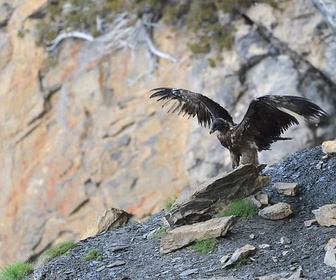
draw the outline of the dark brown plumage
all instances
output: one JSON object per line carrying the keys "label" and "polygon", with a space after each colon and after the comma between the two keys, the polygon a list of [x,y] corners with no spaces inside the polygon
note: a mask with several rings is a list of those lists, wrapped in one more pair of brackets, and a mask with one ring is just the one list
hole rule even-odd
{"label": "dark brown plumage", "polygon": [[153,88],[150,98],[158,98],[158,101],[166,101],[162,107],[168,105],[171,101],[175,101],[168,112],[175,112],[192,117],[197,117],[199,124],[206,127],[210,127],[210,134],[218,130],[217,137],[223,146],[229,149],[233,168],[237,168],[242,157],[241,164],[249,164],[258,165],[258,151],[266,150],[270,149],[271,144],[279,140],[289,140],[292,138],[284,138],[280,135],[285,132],[290,126],[299,124],[297,118],[292,115],[293,113],[301,116],[306,120],[327,117],[327,113],[317,105],[305,98],[296,96],[289,96],[267,95],[253,99],[251,102],[245,115],[240,123],[236,124],[227,110],[217,103],[204,95],[184,89],[170,88]]}

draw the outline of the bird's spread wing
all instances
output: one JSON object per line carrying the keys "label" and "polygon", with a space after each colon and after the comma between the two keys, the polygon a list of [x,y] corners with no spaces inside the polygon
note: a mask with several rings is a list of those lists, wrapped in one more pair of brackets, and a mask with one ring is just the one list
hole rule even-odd
{"label": "bird's spread wing", "polygon": [[193,117],[197,116],[198,122],[205,127],[210,126],[212,121],[216,118],[222,118],[233,124],[233,121],[231,116],[226,109],[225,109],[216,102],[201,94],[190,91],[185,89],[169,88],[156,88],[151,90],[152,94],[151,94],[150,98],[158,97],[158,101],[166,101],[162,107],[171,104],[171,100],[174,102],[170,108],[168,112],[176,112],[179,114],[188,115],[189,117]]}
{"label": "bird's spread wing", "polygon": [[280,137],[282,133],[286,131],[291,126],[299,123],[297,119],[293,114],[297,114],[301,116],[306,120],[327,117],[327,113],[317,105],[305,98],[294,96],[275,96],[267,95],[255,99],[251,102],[247,111],[242,121],[237,127],[237,133],[241,133],[242,137],[252,138],[256,143],[260,150],[268,149],[271,143],[281,139],[287,139]]}

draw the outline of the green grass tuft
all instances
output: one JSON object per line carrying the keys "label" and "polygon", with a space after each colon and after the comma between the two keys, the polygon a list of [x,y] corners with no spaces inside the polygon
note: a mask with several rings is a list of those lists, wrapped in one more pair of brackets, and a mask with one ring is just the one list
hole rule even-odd
{"label": "green grass tuft", "polygon": [[192,246],[195,251],[202,253],[209,253],[213,251],[218,243],[218,240],[215,238],[208,238],[210,239],[200,240],[202,241],[197,240]]}
{"label": "green grass tuft", "polygon": [[23,262],[18,262],[13,264],[12,264],[5,267],[1,270],[0,276],[0,280],[20,280],[34,271],[33,265],[29,263]]}
{"label": "green grass tuft", "polygon": [[173,205],[177,199],[177,195],[175,195],[171,197],[165,202],[164,209],[168,212],[170,211]]}
{"label": "green grass tuft", "polygon": [[103,254],[97,249],[90,249],[87,253],[83,258],[84,261],[97,260],[102,260],[103,256]]}
{"label": "green grass tuft", "polygon": [[156,231],[155,232],[150,238],[151,239],[155,238],[159,239],[162,238],[162,237],[166,232],[168,228],[166,227],[162,227],[160,228]]}
{"label": "green grass tuft", "polygon": [[75,246],[74,242],[70,241],[65,242],[61,243],[60,244],[43,252],[43,255],[48,256],[49,256],[52,258],[62,255],[68,252],[71,248]]}
{"label": "green grass tuft", "polygon": [[246,199],[241,199],[232,201],[229,205],[225,206],[218,214],[219,217],[235,215],[239,216],[243,218],[251,218],[257,216],[259,210],[258,210],[257,206],[253,204],[254,203],[250,200],[245,198]]}

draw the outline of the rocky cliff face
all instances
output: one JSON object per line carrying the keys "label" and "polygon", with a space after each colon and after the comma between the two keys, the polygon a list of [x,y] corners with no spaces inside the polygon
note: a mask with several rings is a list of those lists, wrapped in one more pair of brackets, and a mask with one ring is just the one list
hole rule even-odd
{"label": "rocky cliff face", "polygon": [[[1,1],[0,36],[0,123],[0,175],[2,179],[0,202],[0,265],[19,259],[27,259],[37,254],[53,243],[68,239],[77,239],[91,221],[106,207],[112,206],[124,209],[140,218],[159,209],[167,198],[230,167],[228,152],[222,148],[215,137],[210,137],[206,129],[198,127],[197,122],[165,113],[155,101],[148,99],[148,89],[161,86],[183,87],[206,94],[219,102],[232,112],[238,122],[253,97],[265,94],[288,94],[301,95],[312,99],[334,117],[336,105],[335,60],[335,38],[320,14],[307,0],[281,1],[276,9],[264,4],[255,5],[247,11],[248,21],[240,19],[233,21],[235,46],[232,50],[220,53],[221,58],[212,66],[213,53],[200,56],[192,55],[187,47],[188,35],[183,29],[177,31],[161,22],[155,27],[153,39],[159,50],[177,58],[177,62],[154,55],[148,43],[138,44],[136,48],[109,48],[103,37],[90,42],[74,39],[63,40],[57,47],[57,61],[49,61],[45,48],[36,46],[34,32],[37,19],[28,17],[45,4],[46,0]],[[319,144],[321,139],[332,138],[336,125],[333,121],[327,126],[304,125],[291,129],[288,134],[295,138],[290,142],[274,144],[272,152],[263,152],[259,162],[271,163],[307,145]]]}

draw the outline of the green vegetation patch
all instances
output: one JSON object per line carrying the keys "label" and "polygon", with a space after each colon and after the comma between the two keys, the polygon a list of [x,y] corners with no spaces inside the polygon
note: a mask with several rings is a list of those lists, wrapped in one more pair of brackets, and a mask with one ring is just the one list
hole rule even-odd
{"label": "green vegetation patch", "polygon": [[83,258],[84,261],[97,260],[102,260],[103,256],[102,252],[100,250],[96,249],[90,249],[87,253]]}
{"label": "green vegetation patch", "polygon": [[232,201],[232,202],[223,208],[218,214],[219,217],[229,216],[234,215],[239,216],[243,218],[251,218],[257,216],[258,212],[259,211],[257,206],[249,199],[245,198],[246,199],[241,199]]}
{"label": "green vegetation patch", "polygon": [[44,11],[37,16],[38,21],[36,25],[37,33],[37,44],[50,42],[52,40],[62,31],[78,31],[89,34],[96,37],[102,34],[107,30],[109,25],[115,20],[116,14],[125,13],[132,14],[140,16],[146,9],[151,9],[156,16],[160,14],[165,4],[164,1],[146,0],[131,0],[133,1],[114,0],[86,1],[80,0],[61,0],[57,1],[48,1]]}
{"label": "green vegetation patch", "polygon": [[[264,0],[260,1],[250,0],[228,0],[222,1],[218,0],[198,1],[181,1],[169,0],[165,1],[149,0],[131,0],[129,1],[117,0],[84,1],[80,0],[60,0],[58,1],[48,1],[44,10],[31,17],[36,19],[37,43],[45,44],[51,41],[62,31],[79,31],[96,37],[106,32],[119,14],[126,14],[135,16],[134,20],[129,22],[130,25],[135,24],[137,19],[150,14],[151,20],[153,24],[161,20],[178,29],[182,28],[192,36],[188,45],[191,51],[195,54],[208,53],[213,49],[220,50],[224,48],[229,49],[233,46],[233,36],[234,28],[232,24],[232,20],[242,13],[249,7],[257,3],[265,3],[275,8],[277,3],[273,0]],[[223,14],[229,15],[228,20],[222,20]]]}
{"label": "green vegetation patch", "polygon": [[195,251],[202,253],[209,253],[213,251],[218,243],[218,240],[215,238],[208,238],[210,239],[201,240],[197,240],[192,246]]}
{"label": "green vegetation patch", "polygon": [[12,264],[5,267],[1,270],[0,275],[0,280],[20,280],[34,271],[33,265],[29,263],[23,262],[18,262],[13,264]]}
{"label": "green vegetation patch", "polygon": [[159,239],[163,237],[163,236],[166,232],[168,228],[169,227],[163,227],[159,228],[158,230],[156,230],[154,234],[151,234],[153,235],[149,237],[150,239],[157,238]]}
{"label": "green vegetation patch", "polygon": [[71,241],[67,241],[67,242],[60,243],[60,244],[43,252],[43,255],[48,256],[49,256],[52,258],[62,255],[68,252],[71,248],[75,246],[75,243]]}
{"label": "green vegetation patch", "polygon": [[173,205],[177,199],[177,195],[175,195],[171,197],[165,202],[164,209],[168,212],[170,211]]}

